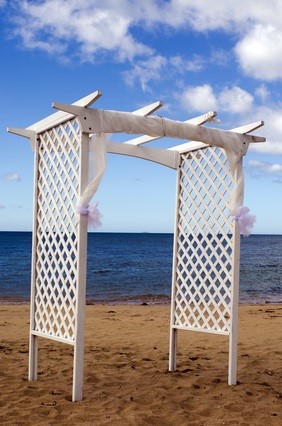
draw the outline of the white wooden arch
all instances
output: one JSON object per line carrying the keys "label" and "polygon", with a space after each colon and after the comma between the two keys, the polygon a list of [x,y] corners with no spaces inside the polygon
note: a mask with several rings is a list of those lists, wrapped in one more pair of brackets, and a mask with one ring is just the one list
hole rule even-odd
{"label": "white wooden arch", "polygon": [[[29,374],[29,380],[37,380],[38,338],[47,338],[74,346],[73,381],[73,401],[82,400],[83,376],[85,300],[86,292],[87,217],[76,214],[76,204],[88,185],[89,151],[94,134],[122,132],[140,135],[123,143],[106,141],[106,152],[133,156],[156,162],[177,170],[176,199],[172,284],[169,371],[176,370],[176,346],[178,329],[222,334],[229,337],[229,365],[228,384],[236,384],[237,345],[240,244],[240,232],[237,221],[232,220],[231,213],[243,197],[242,156],[246,154],[250,142],[264,142],[264,138],[247,134],[263,125],[262,120],[228,131],[204,127],[203,123],[215,121],[216,112],[211,112],[182,123],[149,115],[163,106],[160,101],[130,113],[106,111],[89,108],[102,94],[97,91],[71,105],[53,104],[61,110],[25,129],[9,128],[9,132],[29,138],[34,155],[34,210],[32,255]],[[167,149],[144,147],[143,144],[165,136],[187,139],[191,141]]]}

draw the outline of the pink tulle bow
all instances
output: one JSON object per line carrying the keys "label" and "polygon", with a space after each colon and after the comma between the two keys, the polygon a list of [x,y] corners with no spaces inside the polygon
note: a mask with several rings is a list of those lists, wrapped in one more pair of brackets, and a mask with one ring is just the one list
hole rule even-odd
{"label": "pink tulle bow", "polygon": [[85,207],[78,205],[76,211],[79,214],[83,216],[88,216],[88,224],[94,228],[98,228],[98,227],[102,226],[101,220],[100,219],[102,218],[102,214],[100,212],[97,207],[98,206],[98,202],[97,202],[92,205]]}
{"label": "pink tulle bow", "polygon": [[241,235],[246,236],[246,237],[250,235],[252,231],[253,226],[257,218],[253,215],[249,214],[250,210],[247,206],[241,206],[237,208],[235,217],[234,218],[238,223]]}

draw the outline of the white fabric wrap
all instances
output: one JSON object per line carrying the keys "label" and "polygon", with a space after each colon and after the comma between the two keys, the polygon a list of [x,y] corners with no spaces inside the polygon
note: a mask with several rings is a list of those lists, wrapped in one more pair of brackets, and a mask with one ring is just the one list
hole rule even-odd
{"label": "white fabric wrap", "polygon": [[78,200],[77,205],[81,207],[87,208],[92,198],[98,189],[106,168],[106,157],[107,135],[103,133],[99,133],[92,136],[90,140],[89,170],[89,183],[84,191],[81,195]]}
{"label": "white fabric wrap", "polygon": [[[107,134],[114,133],[144,134],[154,137],[163,136],[182,139],[199,141],[212,146],[216,146],[224,149],[230,166],[231,173],[236,176],[236,182],[232,197],[229,206],[231,215],[234,215],[237,208],[243,204],[244,188],[244,182],[241,157],[244,153],[243,144],[238,135],[233,132],[224,131],[215,129],[211,132],[209,128],[204,127],[167,119],[157,116],[140,116],[130,113],[95,109],[91,109],[91,116],[96,134],[92,136],[94,160],[93,164],[94,170],[94,178],[89,184],[77,203],[85,208],[97,190],[103,176],[106,165],[106,156]],[[93,168],[90,163],[90,170]]]}
{"label": "white fabric wrap", "polygon": [[93,116],[95,123],[95,129],[105,133],[116,133],[145,134],[153,137],[164,136],[182,139],[199,141],[212,146],[217,146],[223,148],[226,152],[232,173],[234,173],[236,164],[243,154],[243,147],[238,135],[236,133],[214,129],[212,134],[208,128],[178,121],[171,120],[156,116],[152,116],[146,117],[135,115],[131,113],[102,110],[93,109]]}

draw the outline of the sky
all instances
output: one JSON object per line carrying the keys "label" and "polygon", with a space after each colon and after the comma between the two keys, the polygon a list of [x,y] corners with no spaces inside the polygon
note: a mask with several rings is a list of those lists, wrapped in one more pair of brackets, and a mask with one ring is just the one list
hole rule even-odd
{"label": "sky", "polygon": [[[55,112],[52,108],[52,102],[71,103],[99,89],[104,95],[93,105],[97,108],[125,111],[133,111],[160,99],[165,105],[157,112],[167,118],[181,121],[215,110],[220,124],[212,124],[217,128],[227,130],[263,119],[265,125],[253,133],[267,138],[266,143],[252,144],[244,160],[245,184],[245,204],[257,218],[254,230],[255,234],[282,234],[282,4],[281,0],[245,0],[241,6],[235,0],[218,0],[214,2],[205,0],[65,0],[0,0],[0,84],[1,104],[0,129],[0,231],[30,231],[32,227],[33,197],[33,154],[27,139],[7,133],[7,127],[26,127]],[[175,211],[176,172],[163,166],[135,158],[108,154],[106,173],[96,195],[103,218],[101,232],[173,232]],[[152,145],[166,147],[166,140]]]}

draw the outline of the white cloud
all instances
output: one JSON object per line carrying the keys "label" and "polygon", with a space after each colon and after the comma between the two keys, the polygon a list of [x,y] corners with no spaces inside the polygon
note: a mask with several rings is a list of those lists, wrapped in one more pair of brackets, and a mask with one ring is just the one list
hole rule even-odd
{"label": "white cloud", "polygon": [[225,114],[227,121],[231,123],[230,127],[238,127],[238,122],[233,115],[240,116],[244,120],[243,124],[264,120],[265,125],[254,132],[253,133],[266,138],[266,143],[255,143],[251,144],[249,149],[263,154],[282,155],[282,122],[281,105],[279,104],[269,107],[255,105],[253,97],[250,93],[237,86],[230,88],[224,88],[216,92],[208,83],[200,86],[188,87],[178,96],[179,101],[183,108],[187,111],[199,113],[204,113],[210,110],[215,110],[219,112],[221,116]]}
{"label": "white cloud", "polygon": [[182,56],[179,55],[168,58],[170,66],[170,68],[172,67],[180,73],[185,73],[186,71],[193,72],[197,72],[201,71],[204,67],[206,62],[202,57],[198,55],[194,55],[193,59],[187,60]]}
{"label": "white cloud", "polygon": [[124,73],[125,79],[128,85],[133,85],[135,80],[139,81],[143,90],[148,90],[148,82],[152,80],[159,80],[161,74],[165,67],[167,66],[168,62],[166,58],[160,55],[158,55],[143,61],[136,61],[132,69]]}
{"label": "white cloud", "polygon": [[1,176],[1,180],[2,179],[7,182],[15,181],[16,182],[20,182],[22,180],[18,173],[14,172],[10,173],[8,173]]}
{"label": "white cloud", "polygon": [[218,47],[215,51],[215,48],[211,53],[210,62],[220,66],[226,66],[233,58],[233,54],[231,51],[227,51],[222,49],[218,49]]}
{"label": "white cloud", "polygon": [[109,0],[100,3],[94,0],[79,2],[75,0],[50,0],[37,3],[26,0],[18,3],[17,16],[15,20],[16,26],[15,34],[21,37],[26,48],[44,50],[50,53],[65,53],[74,42],[78,48],[79,56],[84,60],[94,60],[95,54],[101,51],[115,53],[117,59],[122,60],[131,59],[136,56],[152,54],[152,49],[134,39],[130,31],[130,26],[135,20],[128,1],[122,1],[116,2]]}
{"label": "white cloud", "polygon": [[[145,63],[153,63],[154,59],[163,56],[153,46],[154,36],[150,39],[148,35],[165,30],[181,30],[182,34],[187,34],[191,31],[207,34],[214,31],[220,31],[233,35],[228,39],[233,42],[234,49],[228,52],[212,47],[210,57],[204,59],[199,56],[188,60],[179,56],[165,58],[172,69],[180,73],[201,71],[209,62],[222,66],[231,61],[231,53],[235,54],[241,70],[247,75],[259,80],[274,81],[282,78],[282,0],[244,0],[244,7],[238,7],[238,2],[234,1],[218,0],[207,7],[207,0],[153,0],[149,1],[131,0],[43,0],[39,1],[25,0],[15,0],[11,2],[0,1],[0,7],[7,11],[7,19],[14,22],[14,28],[10,28],[9,36],[16,36],[21,39],[22,47],[28,49],[39,49],[56,56],[58,60],[70,61],[74,59],[89,62],[108,60],[134,63],[132,78],[127,74],[128,82],[140,81],[144,90],[148,90],[148,82],[157,78],[157,67],[162,70],[159,64],[150,72]],[[141,76],[142,62],[145,76]],[[263,92],[260,99],[265,100]]]}
{"label": "white cloud", "polygon": [[272,178],[272,182],[280,184],[282,183],[282,163],[272,163],[264,162],[256,160],[249,160],[247,164],[248,165],[248,169],[247,169],[253,177],[257,178],[262,177],[268,177]]}
{"label": "white cloud", "polygon": [[242,7],[238,6],[238,2],[234,1],[218,0],[207,7],[207,0],[199,0],[192,2],[189,0],[172,0],[165,3],[159,11],[159,17],[153,16],[152,19],[160,19],[174,27],[184,26],[188,25],[199,32],[203,32],[221,29],[227,31],[237,32],[239,35],[247,31],[250,27],[256,23],[267,24],[271,22],[278,27],[282,25],[281,21],[282,5],[280,0],[244,0]]}
{"label": "white cloud", "polygon": [[252,121],[259,120],[264,120],[265,124],[264,127],[260,128],[256,133],[267,138],[265,143],[257,143],[251,144],[250,149],[263,154],[282,155],[282,120],[281,107],[282,106],[278,105],[272,108],[268,107],[258,107],[254,108],[248,119]]}
{"label": "white cloud", "polygon": [[208,83],[203,85],[194,87],[189,87],[182,93],[180,97],[182,105],[192,111],[203,112],[210,110],[218,109],[228,113],[237,114],[245,113],[251,109],[253,105],[253,98],[251,94],[237,86],[230,88],[224,88],[216,94],[213,89]]}
{"label": "white cloud", "polygon": [[253,104],[253,99],[252,95],[239,87],[235,86],[237,87],[227,88],[223,89],[219,94],[218,98],[220,109],[229,111],[231,113],[242,113],[246,112],[250,110]]}
{"label": "white cloud", "polygon": [[[187,0],[156,0],[139,2],[139,0],[86,0],[82,1],[74,0],[43,0],[39,2],[28,0],[10,2],[8,6],[15,4],[16,8],[8,11],[9,19],[13,19],[15,24],[15,34],[21,37],[25,48],[45,50],[49,53],[70,56],[70,48],[75,45],[77,54],[81,59],[89,61],[97,59],[97,53],[109,53],[120,61],[131,60],[139,56],[146,57],[152,57],[156,53],[153,48],[137,39],[136,28],[144,32],[160,30],[164,27],[204,33],[216,30],[220,30],[234,34],[234,42],[238,41],[235,51],[242,69],[256,78],[263,78],[271,80],[281,77],[282,45],[282,4],[281,0],[249,0],[245,0],[242,8],[234,1],[218,0],[207,7],[207,0],[198,0],[194,2]],[[201,67],[201,63],[193,60],[185,64],[189,67]],[[222,53],[216,58],[221,62],[226,59]]]}
{"label": "white cloud", "polygon": [[255,89],[255,95],[263,101],[266,101],[270,94],[270,93],[265,84],[261,84],[260,86]]}
{"label": "white cloud", "polygon": [[205,112],[211,110],[217,109],[217,105],[218,103],[215,95],[212,88],[208,83],[203,85],[194,87],[188,87],[182,94],[180,98],[182,104],[185,109],[189,111]]}
{"label": "white cloud", "polygon": [[196,56],[190,60],[186,60],[180,55],[169,57],[165,57],[161,55],[157,55],[141,60],[136,60],[131,68],[123,74],[127,84],[132,86],[136,80],[138,81],[144,91],[149,90],[148,85],[149,81],[159,81],[163,79],[175,77],[176,76],[185,74],[187,71],[192,72],[198,72],[204,67],[205,61],[200,56]]}
{"label": "white cloud", "polygon": [[276,28],[270,25],[266,26],[261,25],[257,25],[247,33],[240,42],[238,42],[235,49],[240,65],[246,74],[255,78],[268,81],[272,81],[282,78],[282,30]]}
{"label": "white cloud", "polygon": [[248,166],[256,170],[260,171],[264,173],[273,174],[282,174],[282,163],[272,163],[264,162],[256,160],[249,160],[248,162]]}

